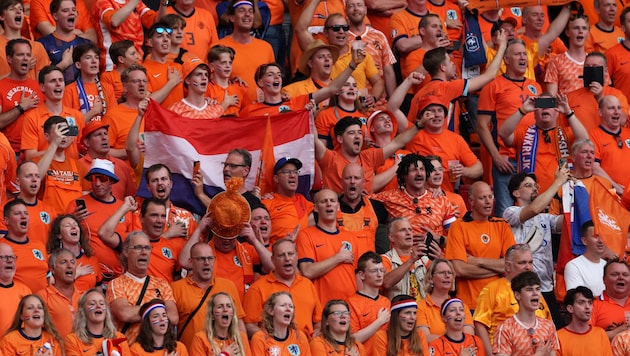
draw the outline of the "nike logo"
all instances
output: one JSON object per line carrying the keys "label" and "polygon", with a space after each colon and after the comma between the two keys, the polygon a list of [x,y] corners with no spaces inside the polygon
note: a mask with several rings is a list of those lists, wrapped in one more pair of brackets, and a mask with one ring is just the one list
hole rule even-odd
{"label": "nike logo", "polygon": [[512,307],[514,305],[518,305],[518,302],[511,302]]}
{"label": "nike logo", "polygon": [[369,314],[370,313],[366,313],[362,314],[363,317],[367,317]]}
{"label": "nike logo", "polygon": [[619,63],[621,64],[619,65],[624,65],[630,62],[626,61],[623,61]]}
{"label": "nike logo", "polygon": [[62,51],[60,50],[53,50],[52,49],[51,54],[54,55],[58,53]]}
{"label": "nike logo", "polygon": [[83,353],[85,353],[89,352],[90,349],[85,349],[84,348]]}
{"label": "nike logo", "polygon": [[609,145],[611,143],[606,143],[602,144],[603,147],[605,147]]}
{"label": "nike logo", "polygon": [[155,78],[158,78],[161,74],[162,73],[159,73],[151,75]]}
{"label": "nike logo", "polygon": [[318,248],[324,246],[324,244],[316,244],[315,247]]}
{"label": "nike logo", "polygon": [[282,210],[282,207],[279,207],[275,210],[280,211]]}

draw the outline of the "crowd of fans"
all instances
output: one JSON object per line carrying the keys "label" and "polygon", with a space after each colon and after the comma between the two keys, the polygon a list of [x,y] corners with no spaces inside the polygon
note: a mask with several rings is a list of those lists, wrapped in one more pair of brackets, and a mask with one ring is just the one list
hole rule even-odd
{"label": "crowd of fans", "polygon": [[[626,258],[630,219],[587,208],[596,195],[627,212],[630,201],[630,137],[629,109],[630,81],[630,9],[619,0],[591,0],[558,6],[509,7],[479,11],[466,0],[311,0],[147,1],[133,0],[0,0],[0,120],[0,198],[4,218],[0,223],[0,355],[189,355],[379,355],[630,355],[630,270]],[[233,147],[222,160],[225,191],[209,197],[203,187],[208,167],[193,167],[191,186],[207,212],[201,216],[172,203],[173,174],[162,162],[143,168],[144,157],[152,147],[144,144],[144,115],[152,101],[171,111],[172,117],[205,120],[210,131],[214,121],[308,110],[313,114],[315,176],[311,193],[302,196],[300,172],[305,163],[294,157],[278,157],[273,168],[273,192],[243,183],[256,165],[247,149]],[[151,197],[137,197],[140,181],[144,180]],[[578,191],[585,191],[586,201],[577,201]]]}

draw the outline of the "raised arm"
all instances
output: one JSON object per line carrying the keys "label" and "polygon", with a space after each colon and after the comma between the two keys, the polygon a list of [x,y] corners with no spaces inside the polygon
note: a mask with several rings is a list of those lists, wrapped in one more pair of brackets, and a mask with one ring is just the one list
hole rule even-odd
{"label": "raised arm", "polygon": [[47,174],[47,171],[54,157],[59,145],[64,137],[64,133],[68,130],[67,128],[61,129],[60,124],[53,126],[50,130],[50,134],[52,137],[47,148],[44,152],[41,159],[39,160],[37,164],[39,171],[40,176],[44,178]]}
{"label": "raised arm", "polygon": [[501,29],[497,35],[497,39],[498,47],[496,55],[488,65],[485,71],[480,75],[468,81],[468,91],[473,92],[481,89],[496,77],[501,65],[503,58],[507,45],[507,40],[506,33]]}
{"label": "raised arm", "polygon": [[118,224],[121,220],[128,212],[134,212],[137,208],[137,203],[132,196],[126,196],[123,203],[98,229],[97,234],[98,238],[110,248],[115,249],[121,245],[121,236],[115,231]]}
{"label": "raised arm", "polygon": [[352,50],[352,59],[346,68],[327,86],[318,90],[311,95],[316,104],[331,97],[341,89],[346,81],[361,62],[365,59],[366,55],[366,50]]}
{"label": "raised arm", "polygon": [[303,51],[307,48],[310,43],[314,41],[312,34],[308,30],[313,18],[315,11],[321,0],[312,0],[302,9],[302,13],[295,24],[294,33],[296,37],[301,50]]}
{"label": "raised arm", "polygon": [[513,146],[514,140],[514,132],[521,120],[526,114],[535,110],[535,97],[528,97],[521,107],[510,116],[503,124],[499,129],[499,135],[503,140],[507,147]]}
{"label": "raised arm", "polygon": [[406,95],[410,88],[415,85],[419,85],[424,80],[425,76],[422,73],[412,72],[396,89],[390,96],[387,106],[387,109],[395,115],[398,126],[398,133],[403,132],[408,125],[409,122],[406,116],[400,109]]}
{"label": "raised arm", "polygon": [[558,15],[550,24],[546,32],[541,35],[538,40],[538,54],[539,58],[543,57],[546,53],[548,48],[551,44],[562,32],[565,28],[570,16],[570,5],[565,5],[562,9]]}
{"label": "raised arm", "polygon": [[143,118],[144,114],[149,103],[149,99],[145,97],[138,105],[138,114],[134,122],[130,128],[126,142],[126,150],[129,163],[132,168],[135,168],[138,164],[140,162],[141,154],[138,141],[140,136],[140,128]]}

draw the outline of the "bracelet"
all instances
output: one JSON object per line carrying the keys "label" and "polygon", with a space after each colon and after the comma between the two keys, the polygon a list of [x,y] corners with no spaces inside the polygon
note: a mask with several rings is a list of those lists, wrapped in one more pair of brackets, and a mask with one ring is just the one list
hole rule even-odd
{"label": "bracelet", "polygon": [[418,120],[414,122],[415,127],[419,130],[421,130],[425,127],[424,126],[420,126],[420,121]]}
{"label": "bracelet", "polygon": [[527,111],[526,113],[522,107],[519,107],[518,109],[519,113],[523,116],[527,115]]}
{"label": "bracelet", "polygon": [[574,110],[571,110],[569,113],[565,114],[565,117],[568,119],[574,116],[575,114]]}
{"label": "bracelet", "polygon": [[24,114],[25,113],[25,109],[19,104],[18,104],[14,107],[17,108],[20,113],[20,114]]}

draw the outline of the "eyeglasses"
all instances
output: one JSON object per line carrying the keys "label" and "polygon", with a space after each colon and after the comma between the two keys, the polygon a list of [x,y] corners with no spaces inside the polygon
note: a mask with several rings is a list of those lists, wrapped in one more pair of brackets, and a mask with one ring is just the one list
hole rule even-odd
{"label": "eyeglasses", "polygon": [[150,245],[134,245],[136,246],[132,246],[129,248],[138,252],[145,251],[145,252],[149,252],[152,250],[152,246]]}
{"label": "eyeglasses", "polygon": [[161,34],[165,33],[165,31],[168,35],[172,34],[172,30],[171,28],[157,27],[155,30],[156,33]]}
{"label": "eyeglasses", "polygon": [[214,262],[216,257],[214,256],[199,256],[195,257],[191,257],[191,259],[195,260],[195,261],[204,263],[206,262],[210,262],[210,263]]}
{"label": "eyeglasses", "polygon": [[614,136],[614,137],[617,143],[617,145],[621,150],[623,147],[624,143],[619,134],[615,135]]}
{"label": "eyeglasses", "polygon": [[8,262],[12,262],[16,260],[17,260],[18,256],[14,255],[3,255],[1,256],[0,257],[0,261]]}
{"label": "eyeglasses", "polygon": [[98,174],[94,174],[90,176],[90,180],[92,183],[103,182],[108,182],[112,180],[110,177],[103,175]]}
{"label": "eyeglasses", "polygon": [[326,29],[331,29],[335,32],[337,32],[341,30],[345,31],[343,32],[348,32],[350,28],[349,25],[330,25],[332,26],[327,26]]}
{"label": "eyeglasses", "polygon": [[224,162],[221,162],[221,163],[223,166],[224,167],[232,169],[235,169],[239,167],[247,167],[247,165],[241,164],[236,164]]}
{"label": "eyeglasses", "polygon": [[286,170],[281,170],[277,172],[277,174],[290,175],[299,175],[300,171],[299,170],[295,170],[285,169]]}
{"label": "eyeglasses", "polygon": [[350,312],[348,311],[333,311],[328,314],[330,315],[334,315],[336,317],[346,316],[346,317],[350,316]]}

